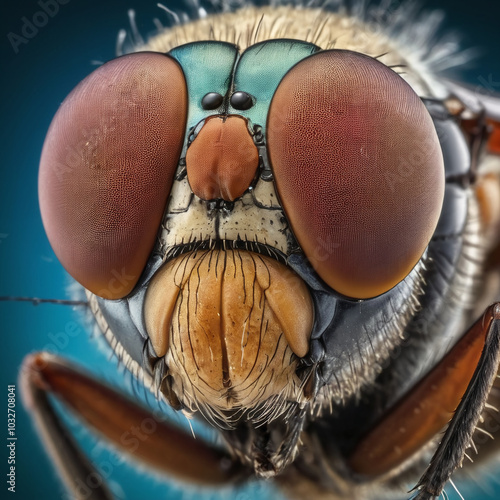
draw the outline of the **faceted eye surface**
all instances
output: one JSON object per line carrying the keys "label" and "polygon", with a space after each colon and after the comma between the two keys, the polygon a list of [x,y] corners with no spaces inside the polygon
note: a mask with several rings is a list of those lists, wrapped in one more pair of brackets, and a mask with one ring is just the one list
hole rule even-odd
{"label": "faceted eye surface", "polygon": [[39,194],[42,217],[49,240],[58,258],[69,273],[86,288],[103,298],[116,299],[127,295],[135,285],[152,250],[175,173],[185,134],[187,95],[183,72],[174,60],[162,54],[145,52],[127,55],[106,63],[83,80],[62,103],[51,124],[43,147],[39,176]]}
{"label": "faceted eye surface", "polygon": [[280,199],[295,235],[310,262],[324,281],[337,292],[356,299],[369,298],[385,292],[402,280],[417,263],[432,236],[440,214],[444,192],[444,167],[438,138],[431,119],[424,105],[408,84],[390,69],[373,58],[349,51],[333,50],[318,53],[301,61],[286,74],[275,93],[269,111],[267,127],[268,150]]}

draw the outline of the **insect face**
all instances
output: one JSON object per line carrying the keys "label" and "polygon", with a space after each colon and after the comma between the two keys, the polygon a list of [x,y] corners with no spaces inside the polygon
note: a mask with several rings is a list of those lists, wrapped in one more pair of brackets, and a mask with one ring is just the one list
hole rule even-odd
{"label": "insect face", "polygon": [[[222,434],[232,460],[248,474],[266,477],[298,474],[305,485],[311,480],[334,498],[347,498],[402,479],[402,473],[422,468],[435,435],[444,427],[467,389],[447,433],[466,428],[453,460],[435,459],[420,484],[420,499],[437,495],[463,454],[486,402],[498,362],[496,335],[499,312],[492,306],[459,343],[459,329],[470,326],[471,314],[465,298],[453,298],[462,275],[472,279],[486,256],[486,249],[474,249],[474,265],[465,264],[483,227],[473,221],[484,207],[469,188],[474,179],[471,156],[459,117],[411,67],[405,79],[391,68],[392,59],[406,61],[388,39],[369,30],[363,43],[355,34],[360,21],[332,14],[331,29],[340,35],[350,22],[351,37],[334,47],[322,33],[316,11],[303,11],[316,29],[314,37],[303,33],[292,10],[252,9],[250,17],[264,15],[247,44],[238,44],[246,26],[243,21],[232,36],[211,39],[203,20],[156,39],[143,51],[124,55],[101,66],[79,84],[61,105],[47,134],[41,160],[39,186],[42,217],[54,251],[70,274],[86,288],[89,305],[106,339],[132,372],[139,375],[155,395],[188,415],[199,414]],[[441,355],[452,341],[456,347],[419,383],[409,364],[424,364],[431,350]],[[469,138],[484,143],[488,128],[478,117]],[[283,15],[292,16],[297,27],[279,36],[275,31]],[[101,421],[81,411],[101,433],[113,415],[104,411]],[[60,366],[52,359],[46,385],[55,384]],[[231,21],[230,14],[212,19],[210,29]],[[397,414],[409,439],[393,432]],[[430,409],[432,398],[443,398],[445,411]],[[427,407],[424,425],[413,415]],[[40,357],[28,361],[34,370],[41,365]],[[446,455],[447,438],[435,456]],[[331,467],[332,477],[320,472]]]}

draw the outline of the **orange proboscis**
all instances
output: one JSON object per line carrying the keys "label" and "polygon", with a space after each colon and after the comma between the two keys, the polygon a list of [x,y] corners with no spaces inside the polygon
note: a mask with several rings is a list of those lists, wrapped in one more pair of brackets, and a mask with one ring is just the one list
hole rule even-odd
{"label": "orange proboscis", "polygon": [[273,259],[252,252],[236,250],[211,250],[181,255],[166,264],[153,279],[146,296],[145,307],[146,327],[157,356],[170,355],[172,375],[177,370],[192,382],[200,379],[215,394],[230,387],[244,399],[255,389],[255,381],[261,377],[269,384],[268,375],[272,375],[277,386],[284,385],[293,376],[292,353],[302,358],[308,351],[313,321],[313,309],[311,297],[305,283],[290,269]]}

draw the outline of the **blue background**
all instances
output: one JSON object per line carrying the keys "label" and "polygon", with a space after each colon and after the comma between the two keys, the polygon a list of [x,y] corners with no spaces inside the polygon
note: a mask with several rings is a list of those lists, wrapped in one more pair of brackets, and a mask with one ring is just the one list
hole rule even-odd
{"label": "blue background", "polygon": [[[2,153],[0,167],[0,295],[65,298],[70,280],[56,259],[44,234],[37,203],[37,173],[39,157],[45,133],[59,104],[75,85],[95,68],[93,61],[105,61],[114,57],[116,36],[120,28],[128,28],[127,8],[136,8],[139,28],[143,35],[154,32],[153,17],[166,18],[153,1],[140,4],[138,0],[119,1],[69,0],[28,43],[20,46],[16,55],[7,37],[9,32],[20,33],[24,15],[31,20],[41,7],[33,0],[11,1],[2,5],[0,34],[2,38],[1,117]],[[108,361],[109,352],[89,343],[89,329],[84,327],[73,337],[63,334],[81,319],[71,307],[52,305],[35,306],[25,303],[0,303],[3,345],[1,366],[0,405],[7,402],[6,385],[16,383],[18,369],[23,356],[30,351],[52,348],[62,355],[89,367],[103,379],[130,388],[130,379],[117,366],[116,360]],[[487,0],[460,2],[449,0],[433,0],[423,4],[444,10],[448,13],[442,29],[454,29],[463,35],[464,47],[473,46],[482,49],[483,55],[477,58],[474,65],[461,72],[462,78],[474,84],[480,84],[481,80],[500,82],[500,68],[498,32],[500,5]],[[203,498],[235,498],[242,500],[249,498],[275,498],[277,493],[269,483],[251,485],[238,490],[204,491],[154,478],[147,471],[125,464],[113,469],[111,484],[119,498]],[[63,489],[37,440],[21,403],[18,389],[17,396],[17,498],[59,499],[63,497]],[[494,470],[489,480],[482,478],[463,492],[469,500],[486,500],[500,497],[500,485],[495,485]],[[104,463],[109,457],[106,450],[75,423],[69,422],[95,461]],[[4,460],[0,452],[0,471],[7,472],[7,453],[4,447]],[[172,413],[173,421],[189,430],[184,418]],[[449,498],[457,498],[448,486]],[[1,497],[8,486],[1,484]],[[170,8],[176,5],[171,2],[165,2]]]}

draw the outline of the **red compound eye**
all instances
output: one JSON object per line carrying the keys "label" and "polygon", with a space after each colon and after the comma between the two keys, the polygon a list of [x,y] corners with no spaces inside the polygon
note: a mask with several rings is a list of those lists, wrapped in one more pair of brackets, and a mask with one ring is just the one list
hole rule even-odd
{"label": "red compound eye", "polygon": [[438,138],[431,119],[423,103],[407,83],[393,71],[374,59],[352,51],[332,50],[315,54],[300,62],[285,75],[273,97],[268,118],[267,133],[269,154],[280,199],[295,235],[312,265],[325,282],[339,293],[358,299],[373,297],[387,291],[403,279],[417,263],[434,232],[441,210],[444,192],[444,166]]}
{"label": "red compound eye", "polygon": [[162,54],[145,52],[127,55],[104,64],[81,82],[63,102],[53,120],[43,147],[39,177],[39,195],[43,223],[54,251],[67,271],[85,287],[97,295],[110,299],[122,298],[134,288],[152,250],[172,183],[183,143],[187,111],[187,92],[183,72],[174,60]]}

